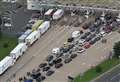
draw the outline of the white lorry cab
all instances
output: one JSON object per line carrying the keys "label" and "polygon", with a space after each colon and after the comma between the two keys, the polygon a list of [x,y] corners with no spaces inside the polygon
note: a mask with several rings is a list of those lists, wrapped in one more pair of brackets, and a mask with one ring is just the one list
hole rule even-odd
{"label": "white lorry cab", "polygon": [[40,34],[39,31],[34,31],[25,39],[25,43],[29,46],[31,46],[34,42],[40,38]]}
{"label": "white lorry cab", "polygon": [[21,56],[24,54],[28,47],[27,47],[26,43],[20,43],[10,52],[10,56],[15,60],[16,60]]}
{"label": "white lorry cab", "polygon": [[63,16],[64,12],[64,10],[60,9],[58,9],[53,15],[53,20],[55,20],[59,19]]}
{"label": "white lorry cab", "polygon": [[8,56],[7,56],[2,60],[0,62],[0,75],[1,75],[10,67],[14,65],[14,59],[12,57]]}

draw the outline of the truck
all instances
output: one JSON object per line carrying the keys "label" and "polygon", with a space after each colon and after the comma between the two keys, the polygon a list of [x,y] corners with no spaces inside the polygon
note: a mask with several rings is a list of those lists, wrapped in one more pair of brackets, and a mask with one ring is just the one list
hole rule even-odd
{"label": "truck", "polygon": [[60,9],[58,9],[53,15],[53,20],[55,20],[59,19],[63,16],[64,12],[64,10]]}
{"label": "truck", "polygon": [[50,21],[46,21],[44,22],[40,25],[38,29],[41,35],[45,33],[50,27]]}
{"label": "truck", "polygon": [[24,43],[25,42],[25,38],[33,31],[29,29],[27,30],[26,30],[24,34],[21,35],[18,39],[18,43]]}
{"label": "truck", "polygon": [[43,20],[39,20],[35,22],[32,27],[32,31],[38,30],[37,29],[43,22]]}
{"label": "truck", "polygon": [[49,10],[45,12],[44,17],[45,15],[45,19],[49,19],[47,20],[51,19],[54,12],[54,9],[49,9]]}
{"label": "truck", "polygon": [[40,35],[39,31],[35,30],[37,31],[33,31],[25,40],[25,44],[26,42],[27,46],[31,46],[35,41],[39,39]]}
{"label": "truck", "polygon": [[24,54],[28,47],[27,47],[26,43],[19,43],[10,53],[10,55],[15,61],[21,56]]}
{"label": "truck", "polygon": [[8,56],[7,56],[2,60],[0,62],[0,75],[1,75],[10,67],[14,65],[14,59],[12,57]]}

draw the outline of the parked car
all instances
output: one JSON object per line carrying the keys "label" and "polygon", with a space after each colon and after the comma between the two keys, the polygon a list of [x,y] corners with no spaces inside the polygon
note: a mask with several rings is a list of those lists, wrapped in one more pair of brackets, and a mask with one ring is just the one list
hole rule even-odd
{"label": "parked car", "polygon": [[49,61],[53,60],[54,56],[53,55],[49,55],[46,57],[46,61],[51,62]]}
{"label": "parked car", "polygon": [[73,42],[74,40],[75,39],[71,37],[69,38],[68,38],[67,42]]}
{"label": "parked car", "polygon": [[46,71],[47,71],[51,68],[48,66],[43,68],[43,72]]}
{"label": "parked car", "polygon": [[87,42],[86,42],[84,46],[85,50],[86,49],[90,48],[91,44]]}
{"label": "parked car", "polygon": [[38,66],[41,68],[45,67],[46,65],[47,67],[47,63],[42,63]]}
{"label": "parked car", "polygon": [[59,64],[55,64],[55,68],[57,69],[63,66],[63,64],[61,63],[57,63]]}
{"label": "parked car", "polygon": [[69,63],[73,60],[70,58],[66,59],[64,61],[65,65],[67,63]]}
{"label": "parked car", "polygon": [[46,74],[46,76],[50,76],[55,72],[53,70],[49,70]]}
{"label": "parked car", "polygon": [[85,50],[86,49],[80,48],[79,47],[79,51],[76,52],[79,53],[83,53]]}
{"label": "parked car", "polygon": [[52,61],[55,63],[56,64],[62,62],[62,58],[58,58]]}
{"label": "parked car", "polygon": [[70,58],[74,59],[75,58],[77,57],[77,54],[71,54]]}

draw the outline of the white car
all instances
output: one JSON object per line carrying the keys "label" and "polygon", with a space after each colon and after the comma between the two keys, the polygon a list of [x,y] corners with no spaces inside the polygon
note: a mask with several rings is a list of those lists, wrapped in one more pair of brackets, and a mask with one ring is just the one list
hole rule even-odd
{"label": "white car", "polygon": [[72,33],[72,37],[75,38],[80,36],[80,31],[75,31]]}
{"label": "white car", "polygon": [[58,54],[60,51],[60,49],[58,48],[53,48],[52,53],[54,54]]}
{"label": "white car", "polygon": [[106,34],[106,32],[105,31],[101,31],[99,35],[100,36],[105,36]]}
{"label": "white car", "polygon": [[77,53],[81,53],[85,52],[85,49],[81,48],[80,48],[78,52],[77,50]]}
{"label": "white car", "polygon": [[9,23],[5,23],[4,26],[7,27],[11,27],[13,25]]}

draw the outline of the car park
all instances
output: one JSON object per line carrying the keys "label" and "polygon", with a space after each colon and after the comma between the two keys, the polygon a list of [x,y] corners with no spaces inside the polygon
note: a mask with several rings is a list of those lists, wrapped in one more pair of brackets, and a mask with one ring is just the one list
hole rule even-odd
{"label": "car park", "polygon": [[53,70],[49,70],[46,74],[46,76],[50,76],[55,72]]}
{"label": "car park", "polygon": [[57,69],[63,66],[63,64],[61,63],[57,63],[59,64],[55,64],[55,68]]}
{"label": "car park", "polygon": [[73,60],[70,58],[66,59],[64,61],[65,65],[66,64],[71,62]]}
{"label": "car park", "polygon": [[46,65],[47,67],[47,63],[42,63],[38,66],[41,68],[45,67]]}

